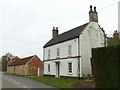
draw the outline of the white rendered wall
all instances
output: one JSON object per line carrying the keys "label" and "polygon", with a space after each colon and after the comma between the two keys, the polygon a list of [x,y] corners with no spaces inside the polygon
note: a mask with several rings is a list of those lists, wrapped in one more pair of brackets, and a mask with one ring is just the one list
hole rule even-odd
{"label": "white rendered wall", "polygon": [[48,54],[48,50],[50,50],[50,58],[49,59],[56,59],[57,57],[57,48],[59,48],[60,52],[60,56],[59,57],[61,58],[68,57],[68,46],[71,45],[72,47],[72,56],[78,56],[78,51],[77,53],[78,45],[78,39],[77,38],[72,40],[71,40],[61,43],[48,47],[44,49],[44,60],[48,60]]}
{"label": "white rendered wall", "polygon": [[[78,69],[77,64],[78,59],[77,58],[75,59],[70,59],[58,60],[59,62],[60,60],[60,76],[64,76],[77,77],[77,67]],[[57,60],[54,61],[52,61],[44,62],[44,74],[51,75],[56,75],[56,66],[55,61]],[[72,67],[72,73],[69,73],[68,70],[68,63],[71,62],[72,64],[73,69]],[[48,67],[48,64],[50,64],[50,71],[49,73],[47,67],[48,69]]]}
{"label": "white rendered wall", "polygon": [[82,33],[80,36],[80,53],[81,59],[80,57],[81,61],[81,69],[82,77],[87,76],[87,75],[92,73],[91,68],[91,63],[90,58],[92,57],[91,53],[92,54],[91,50],[93,49],[91,48],[104,47],[104,34],[103,32],[98,25],[98,23],[92,22],[91,22]]}
{"label": "white rendered wall", "polygon": [[[60,76],[76,76],[77,68],[77,66],[78,58],[74,58],[70,59],[72,58],[67,59],[57,60],[45,61],[46,60],[48,60],[48,54],[48,50],[50,50],[50,57],[49,59],[56,59],[57,57],[57,48],[61,49],[60,50],[60,54],[59,58],[65,58],[69,57],[68,52],[68,46],[71,45],[72,47],[71,49],[72,53],[71,57],[75,57],[78,56],[78,38],[77,38],[75,39],[74,39],[61,43],[48,47],[44,49],[44,53],[45,53],[44,55],[44,74],[51,75],[56,75],[56,66],[55,62],[60,61]],[[68,62],[72,62],[73,70],[72,69],[73,73],[71,74],[68,73]],[[50,74],[48,71],[48,64],[50,64]]]}

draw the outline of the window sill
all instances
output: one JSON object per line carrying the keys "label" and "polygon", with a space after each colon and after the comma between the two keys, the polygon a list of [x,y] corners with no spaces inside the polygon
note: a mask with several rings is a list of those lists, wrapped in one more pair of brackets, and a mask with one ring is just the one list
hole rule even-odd
{"label": "window sill", "polygon": [[73,75],[73,73],[68,73],[68,75]]}
{"label": "window sill", "polygon": [[70,58],[73,56],[71,55],[66,56],[69,58]]}
{"label": "window sill", "polygon": [[59,59],[61,57],[56,57],[56,59]]}
{"label": "window sill", "polygon": [[50,75],[50,72],[46,73]]}

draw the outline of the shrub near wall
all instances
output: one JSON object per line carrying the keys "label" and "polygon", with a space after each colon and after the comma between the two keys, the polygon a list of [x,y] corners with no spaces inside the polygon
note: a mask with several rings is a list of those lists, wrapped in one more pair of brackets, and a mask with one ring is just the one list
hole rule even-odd
{"label": "shrub near wall", "polygon": [[92,49],[92,56],[93,56],[91,60],[93,73],[93,77],[95,78],[95,87],[98,88],[117,88],[119,87],[120,89],[120,45],[118,46],[106,47],[94,49]]}

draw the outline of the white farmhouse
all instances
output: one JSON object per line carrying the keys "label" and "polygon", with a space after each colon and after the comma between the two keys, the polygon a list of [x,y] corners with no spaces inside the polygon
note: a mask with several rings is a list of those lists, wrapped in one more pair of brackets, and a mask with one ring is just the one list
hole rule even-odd
{"label": "white farmhouse", "polygon": [[66,77],[79,78],[91,76],[92,72],[91,69],[91,62],[90,60],[92,56],[91,53],[92,48],[103,47],[105,46],[105,33],[103,29],[102,29],[98,23],[98,16],[96,11],[96,7],[95,6],[93,11],[92,8],[92,6],[90,6],[89,17],[90,21],[87,23],[72,29],[61,34],[58,34],[58,30],[57,26],[56,29],[54,26],[52,33],[53,31],[53,38],[44,45],[44,54],[43,58],[44,62],[44,75],[48,76],[61,77]]}

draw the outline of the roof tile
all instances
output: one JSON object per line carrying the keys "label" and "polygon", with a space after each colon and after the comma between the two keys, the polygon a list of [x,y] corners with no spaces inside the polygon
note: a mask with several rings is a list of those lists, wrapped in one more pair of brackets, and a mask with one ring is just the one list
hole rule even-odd
{"label": "roof tile", "polygon": [[13,58],[12,60],[8,62],[8,66],[13,66],[20,65],[24,65],[25,64],[35,56],[37,55],[33,55],[33,56],[26,57],[21,59],[17,57]]}
{"label": "roof tile", "polygon": [[86,23],[86,24],[79,26],[73,29],[63,33],[51,39],[49,42],[44,45],[44,48],[51,46],[55,44],[56,44],[69,40],[73,39],[79,36],[85,28],[89,23]]}

